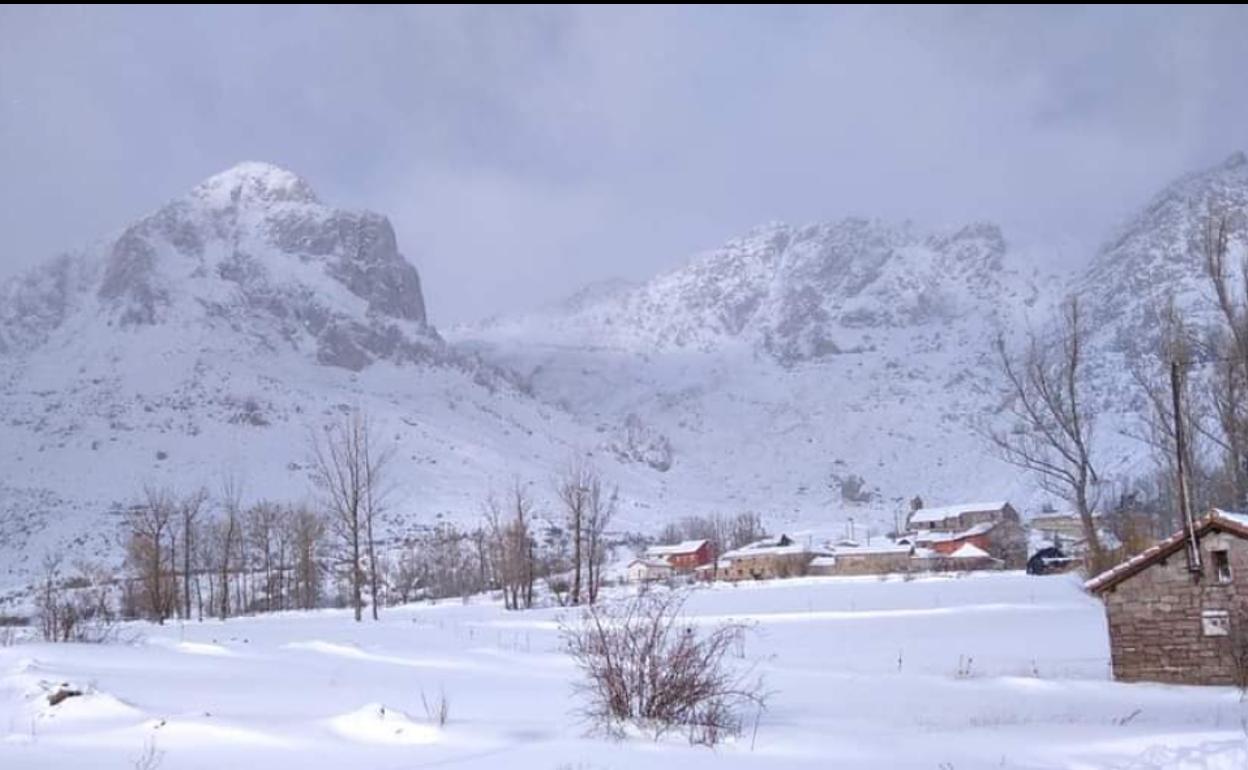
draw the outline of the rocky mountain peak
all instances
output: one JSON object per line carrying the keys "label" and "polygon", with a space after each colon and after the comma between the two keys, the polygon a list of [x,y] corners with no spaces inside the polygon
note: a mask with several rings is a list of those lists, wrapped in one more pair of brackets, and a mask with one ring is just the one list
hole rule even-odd
{"label": "rocky mountain peak", "polygon": [[309,184],[295,173],[270,163],[249,161],[240,163],[201,182],[191,191],[190,198],[204,202],[216,209],[280,202],[319,204],[319,200]]}
{"label": "rocky mountain peak", "polygon": [[243,344],[265,348],[312,348],[319,363],[359,370],[377,360],[425,360],[441,342],[427,324],[420,279],[414,266],[401,254],[391,222],[378,213],[333,208],[321,203],[305,179],[272,163],[244,162],[213,176],[155,212],[132,223],[118,235],[85,252],[82,260],[95,267],[68,275],[63,260],[35,270],[49,276],[16,282],[6,291],[22,295],[12,303],[24,308],[19,319],[0,312],[0,350],[30,350],[46,341],[69,316],[71,308],[98,314],[104,326],[132,329],[172,324],[221,336],[238,335]]}

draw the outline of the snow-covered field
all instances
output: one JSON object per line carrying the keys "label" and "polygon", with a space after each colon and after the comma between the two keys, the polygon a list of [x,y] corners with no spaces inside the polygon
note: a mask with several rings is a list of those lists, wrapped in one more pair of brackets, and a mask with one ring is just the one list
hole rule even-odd
{"label": "snow-covered field", "polygon": [[[690,746],[680,739],[615,741],[586,735],[571,688],[576,672],[558,645],[559,609],[510,613],[487,601],[412,606],[386,611],[381,623],[354,624],[346,612],[326,611],[214,622],[132,627],[135,643],[100,646],[26,644],[0,649],[0,768],[124,768],[140,766],[145,751],[157,754],[160,768],[408,768],[435,767],[605,770],[673,765],[683,768],[1219,768],[1248,768],[1245,709],[1234,689],[1117,684],[1110,681],[1103,609],[1069,577],[1037,578],[1008,573],[914,580],[825,578],[695,589],[685,608],[697,624],[740,617],[756,624],[746,655],[759,658],[773,697],[756,733],[714,750]],[[444,691],[450,704],[448,725],[439,728],[425,714],[421,692],[432,702]],[[65,681],[89,693],[49,707],[45,691]]]}

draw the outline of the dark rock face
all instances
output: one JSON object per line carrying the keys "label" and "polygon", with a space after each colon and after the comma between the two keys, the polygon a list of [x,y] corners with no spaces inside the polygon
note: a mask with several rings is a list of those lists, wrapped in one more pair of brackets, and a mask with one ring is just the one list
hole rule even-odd
{"label": "dark rock face", "polygon": [[335,212],[324,220],[311,220],[293,214],[273,221],[271,228],[275,244],[284,251],[294,254],[302,253],[329,258],[326,271],[356,295],[368,301],[370,311],[391,317],[425,323],[426,317],[419,277],[414,267],[399,253],[393,228],[387,219],[372,213]]}
{"label": "dark rock face", "polygon": [[113,301],[119,312],[119,319],[123,326],[139,324],[150,325],[156,323],[160,309],[168,303],[168,294],[159,284],[159,279],[156,273],[156,252],[146,238],[135,228],[130,228],[114,243],[98,292],[100,299]]}

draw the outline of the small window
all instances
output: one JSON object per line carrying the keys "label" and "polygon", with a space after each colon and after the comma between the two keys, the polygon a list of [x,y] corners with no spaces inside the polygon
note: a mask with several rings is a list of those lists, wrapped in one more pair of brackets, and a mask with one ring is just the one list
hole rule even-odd
{"label": "small window", "polygon": [[1202,612],[1202,628],[1204,636],[1229,636],[1230,628],[1229,612],[1224,610],[1207,610]]}
{"label": "small window", "polygon": [[1232,574],[1229,559],[1229,554],[1227,550],[1216,550],[1212,552],[1214,573],[1218,583],[1230,583],[1232,579]]}

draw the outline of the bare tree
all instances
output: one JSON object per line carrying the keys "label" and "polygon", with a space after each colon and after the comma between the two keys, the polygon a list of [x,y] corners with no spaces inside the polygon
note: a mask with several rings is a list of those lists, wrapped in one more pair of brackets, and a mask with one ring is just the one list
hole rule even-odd
{"label": "bare tree", "polygon": [[[277,578],[280,568],[277,551],[277,543],[282,524],[283,509],[277,504],[265,501],[261,501],[250,507],[245,514],[245,530],[249,544],[248,572],[253,564],[263,573],[264,603],[264,611],[270,611],[280,608],[280,596]],[[276,607],[275,600],[279,602]]]}
{"label": "bare tree", "polygon": [[1092,444],[1094,409],[1084,390],[1085,328],[1078,296],[1072,296],[1063,304],[1060,324],[1053,334],[1042,338],[1032,334],[1022,355],[1015,355],[1008,349],[1004,336],[997,337],[996,347],[1005,381],[1009,408],[1015,422],[1008,430],[984,424],[980,431],[1006,462],[1033,473],[1044,489],[1069,501],[1079,514],[1092,558],[1097,568],[1103,565],[1104,556],[1093,515],[1096,501],[1093,492],[1098,479],[1092,462]]}
{"label": "bare tree", "polygon": [[618,489],[605,490],[601,479],[597,472],[592,470],[589,479],[589,491],[584,530],[585,536],[586,577],[587,581],[586,590],[588,602],[593,605],[597,600],[603,582],[603,570],[608,555],[604,534],[614,516],[618,503]]}
{"label": "bare tree", "polygon": [[578,606],[581,602],[583,569],[585,561],[585,520],[590,502],[590,491],[595,475],[590,465],[583,457],[577,456],[568,465],[556,483],[556,493],[564,509],[565,521],[571,548],[571,564],[573,574],[570,587],[570,603]]}
{"label": "bare tree", "polygon": [[291,530],[290,537],[293,566],[292,580],[295,606],[302,609],[310,609],[319,605],[322,581],[322,554],[326,523],[322,515],[308,507],[298,506],[289,514],[288,525]]}
{"label": "bare tree", "polygon": [[[1156,491],[1164,493],[1156,505],[1144,504],[1158,519],[1159,529],[1168,533],[1178,527],[1177,448],[1170,363],[1191,361],[1197,347],[1196,334],[1189,328],[1171,295],[1156,313],[1160,331],[1156,356],[1134,356],[1127,366],[1148,407],[1142,429],[1126,433],[1144,443],[1153,451],[1158,472],[1156,479],[1160,485]],[[1188,490],[1190,498],[1198,510],[1206,504],[1208,487],[1201,471],[1204,452],[1200,445],[1208,433],[1208,426],[1196,399],[1182,399],[1180,418],[1191,430],[1185,432],[1184,451],[1184,465],[1188,472]],[[1137,496],[1141,492],[1153,493],[1140,487],[1138,482],[1135,489],[1119,496],[1119,508],[1124,508],[1124,498]],[[1141,484],[1150,485],[1155,479],[1145,479]]]}
{"label": "bare tree", "polygon": [[1221,321],[1212,341],[1217,366],[1211,383],[1211,404],[1219,429],[1212,437],[1224,452],[1224,470],[1229,488],[1229,505],[1239,507],[1248,504],[1248,257],[1238,267],[1238,280],[1233,279],[1228,261],[1232,224],[1231,217],[1226,212],[1212,211],[1207,215],[1201,245]]}
{"label": "bare tree", "polygon": [[494,496],[488,497],[485,504],[487,525],[490,531],[492,559],[495,573],[501,585],[504,596],[505,608],[511,610],[532,608],[536,573],[535,544],[530,530],[533,505],[520,482],[516,480],[505,508]]}
{"label": "bare tree", "polygon": [[218,558],[217,569],[219,575],[220,605],[219,617],[224,619],[230,616],[230,577],[235,554],[241,540],[242,484],[234,474],[227,474],[222,481],[221,498],[222,516],[215,529],[215,533],[217,541],[215,551]]}
{"label": "bare tree", "polygon": [[[183,497],[178,503],[178,511],[181,533],[183,592],[183,618],[191,619],[191,587],[192,575],[197,571],[193,569],[193,558],[197,541],[197,532],[198,520],[207,499],[207,490],[199,489]],[[202,605],[200,616],[202,620]],[[198,576],[195,580],[198,585]]]}
{"label": "bare tree", "polygon": [[43,560],[43,579],[35,600],[36,617],[43,640],[52,642],[104,643],[115,638],[117,617],[110,602],[110,590],[113,577],[106,569],[87,563],[78,563],[75,576],[68,578],[62,576],[60,555],[50,555]]}
{"label": "bare tree", "polygon": [[352,603],[356,621],[362,620],[363,593],[366,581],[373,596],[373,616],[377,617],[377,577],[373,520],[379,511],[383,473],[390,457],[389,451],[377,451],[368,419],[357,410],[326,428],[323,435],[313,433],[311,443],[313,479],[324,494],[336,534],[344,551]]}
{"label": "bare tree", "polygon": [[[144,490],[143,501],[131,507],[124,519],[128,560],[133,565],[143,587],[144,609],[148,617],[162,624],[171,615],[176,603],[174,581],[174,522],[177,506],[174,496],[167,490],[149,487]],[[169,557],[165,557],[165,542],[168,537],[170,542]]]}

